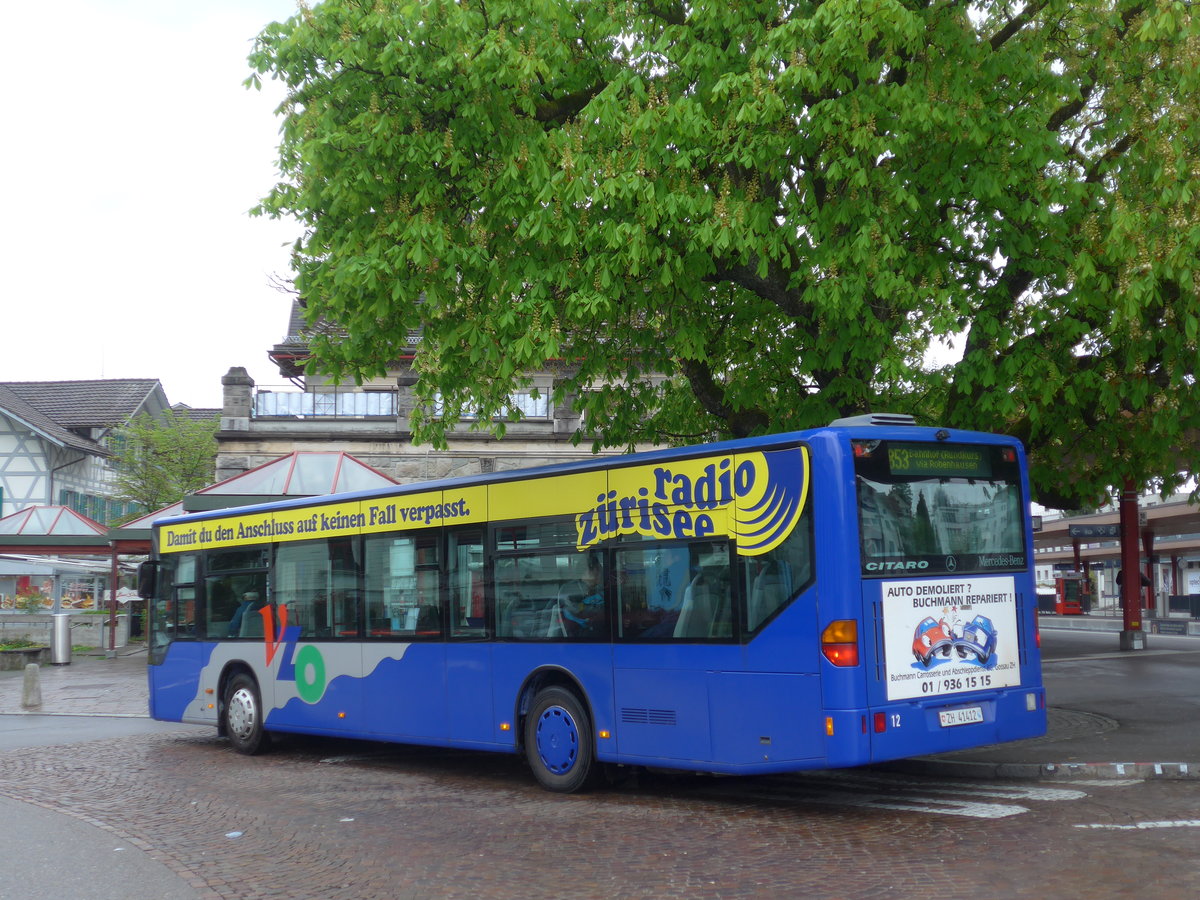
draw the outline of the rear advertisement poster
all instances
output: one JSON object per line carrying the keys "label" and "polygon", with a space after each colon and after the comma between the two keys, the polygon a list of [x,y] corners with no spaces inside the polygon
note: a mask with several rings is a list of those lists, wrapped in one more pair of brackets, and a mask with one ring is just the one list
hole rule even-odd
{"label": "rear advertisement poster", "polygon": [[889,581],[881,582],[888,700],[899,700],[1016,686],[1020,684],[1019,650],[1014,579],[1010,576],[949,578],[926,581]]}

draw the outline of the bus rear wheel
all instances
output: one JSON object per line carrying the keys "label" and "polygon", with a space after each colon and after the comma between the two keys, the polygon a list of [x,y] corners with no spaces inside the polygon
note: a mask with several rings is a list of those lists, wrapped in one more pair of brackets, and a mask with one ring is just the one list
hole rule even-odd
{"label": "bus rear wheel", "polygon": [[243,754],[254,755],[265,751],[270,746],[270,739],[263,726],[264,715],[259,688],[254,678],[244,672],[231,677],[226,690],[222,713],[224,729],[235,750]]}
{"label": "bus rear wheel", "polygon": [[535,777],[544,788],[557,792],[570,793],[582,790],[593,785],[600,770],[596,763],[590,719],[582,703],[574,692],[562,687],[548,687],[536,694],[525,721],[525,754]]}

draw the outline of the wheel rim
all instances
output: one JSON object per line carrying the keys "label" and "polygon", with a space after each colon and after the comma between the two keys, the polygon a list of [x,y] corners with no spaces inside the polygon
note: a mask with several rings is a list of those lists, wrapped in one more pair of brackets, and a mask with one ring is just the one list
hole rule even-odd
{"label": "wheel rim", "polygon": [[556,775],[567,774],[577,762],[579,750],[579,733],[576,723],[568,711],[558,706],[551,706],[540,715],[536,731],[536,742],[539,758],[548,771]]}
{"label": "wheel rim", "polygon": [[229,698],[227,712],[227,718],[228,730],[236,739],[244,741],[251,737],[256,726],[258,718],[255,697],[250,689],[242,687],[234,691]]}

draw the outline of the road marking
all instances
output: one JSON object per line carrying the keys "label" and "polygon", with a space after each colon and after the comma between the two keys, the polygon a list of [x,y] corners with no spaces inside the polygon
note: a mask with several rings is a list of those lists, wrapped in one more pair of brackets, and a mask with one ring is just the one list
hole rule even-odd
{"label": "road marking", "polygon": [[879,775],[860,774],[846,775],[830,773],[829,780],[835,783],[844,779],[850,779],[860,782],[871,782],[899,787],[919,789],[926,793],[966,794],[1003,799],[1042,801],[1064,801],[1086,799],[1086,792],[1074,789],[1016,785],[997,785],[968,781],[928,781],[917,779],[895,778]]}
{"label": "road marking", "polygon": [[[725,802],[786,803],[899,811],[930,815],[994,819],[1013,817],[1031,811],[1024,803],[1068,802],[1086,799],[1093,788],[1123,787],[1141,784],[1139,779],[1089,779],[1066,786],[914,777],[903,774],[858,769],[814,771],[789,775],[728,779],[697,779],[687,791],[687,796]],[[379,755],[366,753],[324,757],[320,762],[332,765],[378,761]]]}
{"label": "road marking", "polygon": [[[819,786],[791,788],[785,791],[766,790],[748,790],[744,786],[733,794],[736,799],[751,799],[777,803],[782,800],[827,806],[876,809],[887,809],[928,814],[994,819],[1018,815],[1029,811],[1026,806],[918,796],[901,793],[859,791],[851,786],[832,786],[825,788]],[[722,792],[721,799],[730,799],[729,794]]]}
{"label": "road marking", "polygon": [[1087,824],[1077,824],[1073,827],[1082,829],[1103,830],[1142,830],[1176,828],[1200,828],[1200,820],[1194,819],[1189,820],[1153,821],[1130,824],[1107,824],[1103,823]]}
{"label": "road marking", "polygon": [[[869,771],[847,770],[785,776],[759,781],[747,780],[703,791],[707,795],[730,799],[758,800],[768,802],[788,802],[871,809],[887,809],[924,814],[993,819],[1007,818],[1029,812],[1030,806],[1003,801],[1023,801],[1031,803],[1076,801],[1088,798],[1088,791],[1075,788],[959,780],[922,779]],[[1127,786],[1141,783],[1132,779],[1087,782],[1087,787]]]}
{"label": "road marking", "polygon": [[862,808],[879,808],[939,815],[994,819],[1004,818],[1021,814],[1029,811],[1027,807],[1017,805],[950,800],[917,800],[898,795],[881,794],[875,795],[868,794],[857,798],[837,797],[832,795],[827,797],[816,796],[812,798],[812,802],[832,805]]}

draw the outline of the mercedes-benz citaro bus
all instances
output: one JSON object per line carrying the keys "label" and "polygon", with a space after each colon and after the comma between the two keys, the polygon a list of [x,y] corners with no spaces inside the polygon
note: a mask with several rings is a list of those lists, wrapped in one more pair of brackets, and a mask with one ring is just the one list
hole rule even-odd
{"label": "mercedes-benz citaro bus", "polygon": [[825,428],[524,470],[269,503],[160,519],[154,525],[154,554],[140,572],[140,593],[149,600],[150,712],[158,720],[214,725],[241,753],[258,754],[278,731],[524,754],[538,782],[552,791],[576,791],[614,765],[747,774],[862,765],[1037,736],[1045,731],[1025,459],[1021,443],[1005,436],[917,426],[908,417],[876,415],[838,421]]}

